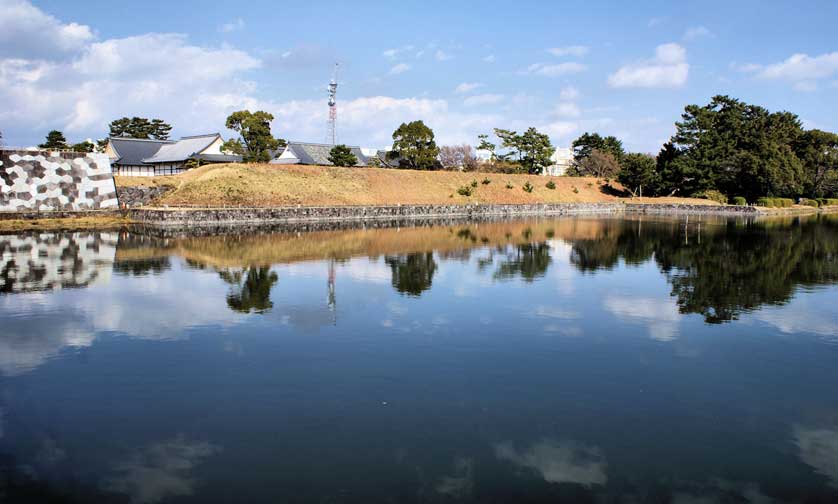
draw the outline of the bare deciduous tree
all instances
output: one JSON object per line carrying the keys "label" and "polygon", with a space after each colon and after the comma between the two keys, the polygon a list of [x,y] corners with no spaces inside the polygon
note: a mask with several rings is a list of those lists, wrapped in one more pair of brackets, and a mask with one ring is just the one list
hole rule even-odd
{"label": "bare deciduous tree", "polygon": [[440,148],[439,158],[444,170],[459,171],[476,171],[478,164],[478,160],[473,149],[470,145],[464,144],[462,145],[448,146],[444,146]]}
{"label": "bare deciduous tree", "polygon": [[588,156],[582,159],[577,165],[576,169],[581,176],[593,176],[599,178],[614,178],[620,172],[620,165],[612,154],[595,149],[593,149]]}

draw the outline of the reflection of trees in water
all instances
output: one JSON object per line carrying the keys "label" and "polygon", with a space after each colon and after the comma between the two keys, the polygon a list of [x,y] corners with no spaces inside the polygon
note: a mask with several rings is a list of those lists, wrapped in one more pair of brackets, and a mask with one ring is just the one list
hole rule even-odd
{"label": "reflection of trees in water", "polygon": [[538,278],[544,276],[551,262],[550,249],[549,245],[545,242],[516,245],[511,251],[507,251],[506,256],[499,265],[493,276],[496,279],[507,279],[519,276],[527,282],[531,282]]}
{"label": "reflection of trees in water", "polygon": [[158,275],[172,268],[171,267],[169,256],[159,257],[138,260],[132,260],[118,261],[114,263],[114,272],[125,275],[135,276]]}
{"label": "reflection of trees in water", "polygon": [[416,253],[399,256],[389,256],[385,257],[385,263],[391,268],[392,276],[392,285],[399,293],[415,296],[419,296],[423,292],[431,288],[432,280],[437,266],[432,252]]}
{"label": "reflection of trees in water", "polygon": [[244,270],[227,270],[219,272],[221,278],[233,287],[227,297],[227,304],[232,310],[244,313],[256,312],[263,313],[271,309],[273,305],[270,299],[270,292],[273,286],[278,280],[278,275],[267,266],[261,267],[251,267]]}
{"label": "reflection of trees in water", "polygon": [[672,286],[672,294],[677,297],[681,313],[701,313],[707,323],[717,323],[736,319],[740,313],[767,304],[781,304],[789,301],[798,286],[826,284],[838,280],[838,226],[835,220],[826,218],[794,220],[789,224],[773,222],[729,222],[716,226],[706,226],[699,232],[697,224],[630,221],[615,221],[600,240],[574,240],[570,261],[581,271],[613,268],[621,259],[631,265],[654,259]]}

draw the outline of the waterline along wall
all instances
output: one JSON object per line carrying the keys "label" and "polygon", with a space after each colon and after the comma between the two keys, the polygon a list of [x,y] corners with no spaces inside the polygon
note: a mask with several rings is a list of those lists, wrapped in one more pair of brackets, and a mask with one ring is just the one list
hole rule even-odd
{"label": "waterline along wall", "polygon": [[110,162],[106,154],[65,152],[10,150],[0,150],[0,211],[34,211],[115,209],[119,206]]}

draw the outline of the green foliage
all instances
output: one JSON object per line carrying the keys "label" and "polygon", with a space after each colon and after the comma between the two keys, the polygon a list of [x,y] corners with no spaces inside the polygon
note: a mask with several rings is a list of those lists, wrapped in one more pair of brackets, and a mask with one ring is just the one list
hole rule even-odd
{"label": "green foliage", "polygon": [[480,182],[484,185],[489,185],[491,182],[492,181],[488,178],[485,178]]}
{"label": "green foliage", "polygon": [[207,162],[202,159],[198,158],[189,158],[184,164],[184,168],[188,169],[192,169],[197,168],[204,165]]}
{"label": "green foliage", "polygon": [[349,147],[343,144],[341,144],[333,147],[330,151],[328,159],[334,166],[343,166],[341,167],[355,166],[358,164],[358,160]]}
{"label": "green foliage", "polygon": [[168,140],[172,126],[160,119],[150,119],[139,117],[125,117],[112,121],[109,125],[109,137],[126,137],[142,139],[149,139]]}
{"label": "green foliage", "polygon": [[804,199],[800,201],[802,205],[818,208],[820,206],[819,202],[816,200],[808,199]]}
{"label": "green foliage", "polygon": [[476,180],[472,180],[471,184],[470,184],[472,188],[477,188],[478,186],[478,181]]}
{"label": "green foliage", "polygon": [[546,188],[551,190],[555,190],[556,189],[556,185],[553,180],[549,180],[545,185]]}
{"label": "green foliage", "polygon": [[74,144],[69,148],[75,152],[84,153],[90,153],[94,152],[96,145],[89,141],[85,140],[85,141]]}
{"label": "green foliage", "polygon": [[388,155],[393,159],[399,158],[401,167],[420,170],[432,170],[438,168],[439,164],[437,160],[439,149],[435,143],[433,131],[420,120],[407,123],[403,123],[392,133],[393,143],[392,149]]}
{"label": "green foliage", "polygon": [[495,151],[496,147],[496,144],[489,142],[487,133],[478,135],[479,143],[477,147],[477,151],[484,151],[488,152],[490,157],[489,159],[493,162],[497,160]]}
{"label": "green foliage", "polygon": [[539,132],[531,126],[523,134],[519,134],[515,131],[495,128],[494,132],[501,141],[501,146],[508,150],[504,155],[495,157],[504,161],[515,160],[520,166],[522,172],[533,174],[540,174],[544,168],[550,165],[554,149],[550,142],[548,135]]}
{"label": "green foliage", "polygon": [[270,123],[274,118],[272,114],[262,111],[251,112],[247,110],[240,110],[232,113],[226,120],[226,127],[240,134],[241,139],[235,141],[229,140],[223,144],[223,150],[242,155],[246,162],[270,162],[270,151],[279,148],[283,141],[277,139],[272,136]]}
{"label": "green foliage", "polygon": [[474,187],[467,185],[462,185],[464,186],[460,186],[457,190],[457,193],[463,196],[467,196],[467,197],[472,195],[474,191]]}
{"label": "green foliage", "polygon": [[219,273],[222,279],[233,286],[227,297],[227,303],[229,308],[235,311],[245,313],[264,313],[270,310],[273,306],[270,296],[272,287],[278,280],[278,275],[267,267],[249,268],[242,284],[242,272],[226,272]]}
{"label": "green foliage", "polygon": [[590,156],[594,150],[610,154],[618,163],[622,161],[624,150],[621,141],[613,136],[603,137],[597,133],[590,133],[586,132],[572,142],[572,146],[574,153],[574,161],[579,164],[584,159]]}
{"label": "green foliage", "polygon": [[766,109],[725,96],[715,96],[707,106],[687,105],[681,121],[676,123],[676,133],[658,157],[658,167],[662,180],[661,192],[693,194],[713,189],[726,193],[739,193],[750,199],[766,194],[795,195],[803,189],[804,174],[803,166],[791,147],[802,132],[799,120],[795,115],[785,112],[769,113]]}
{"label": "green foliage", "polygon": [[731,203],[734,205],[741,206],[747,206],[747,199],[741,196],[736,196],[731,199]]}
{"label": "green foliage", "polygon": [[728,197],[720,192],[714,189],[710,189],[700,193],[692,196],[706,199],[717,202],[721,204],[726,204],[728,201]]}
{"label": "green foliage", "polygon": [[786,208],[794,206],[794,200],[789,198],[763,197],[761,197],[756,200],[758,206],[773,208]]}
{"label": "green foliage", "polygon": [[655,194],[660,183],[660,176],[657,170],[655,158],[646,154],[634,153],[630,153],[623,156],[620,169],[617,175],[617,180],[635,196],[638,196],[645,192],[648,195]]}
{"label": "green foliage", "polygon": [[507,182],[506,187],[505,185],[506,189],[513,189],[514,187],[511,183]]}
{"label": "green foliage", "polygon": [[47,135],[44,143],[40,144],[39,147],[43,149],[62,150],[69,149],[66,139],[63,134],[63,133],[57,130],[51,130]]}
{"label": "green foliage", "polygon": [[826,195],[838,195],[838,134],[814,129],[806,131],[796,139],[793,145],[793,149],[803,165],[805,193],[814,198],[822,197]]}
{"label": "green foliage", "polygon": [[576,194],[580,193],[579,192],[578,188],[574,186],[572,189],[572,191]]}
{"label": "green foliage", "polygon": [[532,193],[534,187],[528,180],[522,187],[523,190],[528,193]]}
{"label": "green foliage", "polygon": [[431,252],[425,253],[414,253],[401,256],[385,256],[385,262],[391,269],[393,287],[400,293],[412,296],[420,296],[422,292],[431,288],[433,278],[437,265]]}

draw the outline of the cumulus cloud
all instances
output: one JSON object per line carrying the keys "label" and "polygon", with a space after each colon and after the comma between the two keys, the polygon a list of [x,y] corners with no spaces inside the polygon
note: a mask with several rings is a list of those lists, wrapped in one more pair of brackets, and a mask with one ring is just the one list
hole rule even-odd
{"label": "cumulus cloud", "polygon": [[838,51],[817,56],[811,56],[801,53],[795,54],[783,61],[765,66],[753,65],[749,66],[748,70],[757,72],[757,76],[764,79],[780,79],[794,82],[807,81],[813,81],[831,77],[838,74]]}
{"label": "cumulus cloud", "polygon": [[609,76],[608,81],[609,85],[616,88],[631,87],[661,88],[674,87],[680,87],[686,83],[689,71],[686,55],[686,50],[681,46],[675,43],[661,44],[656,49],[656,53],[654,59],[626,65],[618,69],[616,73]]}
{"label": "cumulus cloud", "polygon": [[461,94],[468,93],[477,89],[486,86],[481,83],[471,83],[465,82],[460,84],[456,87],[455,92]]}
{"label": "cumulus cloud", "polygon": [[508,461],[520,467],[533,470],[539,473],[544,480],[550,483],[573,483],[586,486],[606,484],[607,480],[605,472],[607,467],[606,460],[598,448],[587,446],[572,442],[563,443],[549,439],[544,439],[519,452],[510,442],[499,443],[493,448],[498,459]]}
{"label": "cumulus cloud", "polygon": [[499,103],[504,100],[504,96],[500,94],[492,94],[488,93],[486,94],[481,94],[468,97],[463,101],[463,105],[470,107],[475,106],[490,105]]}
{"label": "cumulus cloud", "polygon": [[689,41],[705,37],[713,37],[714,33],[704,26],[695,26],[687,29],[684,34],[683,39]]}
{"label": "cumulus cloud", "polygon": [[519,74],[526,75],[537,75],[549,77],[555,77],[572,74],[580,73],[586,70],[586,66],[576,62],[565,62],[567,63],[553,64],[535,63],[520,71]]}
{"label": "cumulus cloud", "polygon": [[396,75],[409,71],[412,67],[408,64],[404,63],[400,63],[395,65],[390,69],[389,74],[392,75]]}
{"label": "cumulus cloud", "polygon": [[486,63],[494,63],[496,60],[496,58],[494,54],[490,54],[482,58],[482,61]]}
{"label": "cumulus cloud", "polygon": [[50,59],[80,50],[88,43],[94,39],[94,34],[90,27],[75,23],[64,23],[52,16],[45,13],[25,0],[0,0],[0,57],[31,58],[39,58]]}
{"label": "cumulus cloud", "polygon": [[653,339],[664,342],[674,340],[678,333],[679,313],[677,305],[674,300],[669,298],[665,299],[629,297],[622,297],[614,295],[605,297],[604,304],[605,308],[621,320],[627,322],[639,323],[647,326],[649,335]]}
{"label": "cumulus cloud", "polygon": [[555,56],[560,57],[567,56],[582,57],[589,53],[589,49],[587,46],[577,45],[573,45],[573,46],[550,48],[546,51]]}
{"label": "cumulus cloud", "polygon": [[240,30],[244,29],[245,25],[245,21],[240,17],[233,21],[223,24],[219,27],[219,31],[223,33],[229,33]]}
{"label": "cumulus cloud", "polygon": [[387,58],[391,59],[395,59],[403,55],[408,52],[412,52],[414,49],[414,45],[407,45],[396,48],[391,48],[383,51],[382,55]]}

